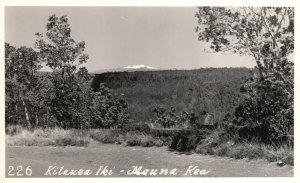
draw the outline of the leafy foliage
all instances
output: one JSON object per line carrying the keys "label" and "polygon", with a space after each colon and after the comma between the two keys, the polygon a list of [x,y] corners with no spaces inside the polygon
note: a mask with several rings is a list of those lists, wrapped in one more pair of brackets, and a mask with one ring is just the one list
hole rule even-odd
{"label": "leafy foliage", "polygon": [[185,111],[178,115],[178,113],[177,115],[174,107],[173,107],[168,111],[162,107],[156,106],[153,111],[156,115],[156,120],[155,118],[154,123],[156,123],[160,124],[165,128],[175,127],[186,128],[190,128],[192,127],[197,129],[200,125],[198,121],[198,117],[192,111],[190,114],[186,112]]}
{"label": "leafy foliage", "polygon": [[84,104],[85,96],[90,92],[87,84],[89,77],[86,67],[77,68],[88,60],[88,56],[83,53],[85,46],[85,42],[76,42],[71,37],[71,30],[66,15],[59,18],[55,15],[49,16],[47,27],[46,37],[44,38],[43,34],[37,33],[38,38],[36,42],[36,46],[39,50],[39,57],[53,72],[47,76],[50,82],[49,91],[47,100],[50,107],[50,113],[56,121],[55,122],[55,126],[59,126],[64,128],[68,128],[72,127],[77,128],[87,127],[88,123],[86,120],[85,115],[87,108]]}
{"label": "leafy foliage", "polygon": [[41,89],[43,86],[42,82],[44,78],[37,75],[37,71],[41,66],[38,60],[38,53],[33,50],[33,49],[25,47],[16,48],[12,46],[5,42],[5,88],[6,98],[5,102],[6,112],[6,122],[13,124],[18,124],[26,122],[26,126],[31,127],[39,122],[39,116],[43,114],[43,107],[41,107],[43,103],[41,99],[40,95],[43,91]]}
{"label": "leafy foliage", "polygon": [[294,9],[287,7],[262,7],[258,8],[250,7],[236,8],[214,7],[200,7],[196,15],[199,25],[196,29],[200,41],[206,41],[211,43],[211,48],[217,52],[229,52],[252,55],[257,64],[257,72],[253,72],[253,77],[247,81],[240,91],[244,94],[245,98],[237,108],[233,116],[228,115],[225,121],[231,122],[233,126],[227,125],[232,133],[238,132],[240,136],[247,139],[258,138],[263,142],[276,143],[286,141],[293,142],[294,108],[293,100],[294,96],[294,66],[293,61],[289,60],[294,51]]}
{"label": "leafy foliage", "polygon": [[129,119],[129,116],[127,112],[127,104],[124,99],[113,96],[113,95],[108,88],[103,85],[105,84],[100,84],[100,86],[99,91],[92,93],[92,101],[91,112],[92,114],[91,127],[96,128],[119,128],[123,126],[123,124],[128,123]]}
{"label": "leafy foliage", "polygon": [[262,78],[267,74],[270,68],[276,67],[280,59],[285,57],[293,52],[294,48],[294,8],[264,7],[245,7],[241,8],[237,7],[233,8],[227,7],[199,7],[199,11],[196,15],[199,25],[196,29],[199,41],[206,41],[211,43],[211,48],[217,52],[227,52],[251,55],[256,61],[260,76]]}
{"label": "leafy foliage", "polygon": [[[234,116],[231,120],[233,124],[233,128],[229,129],[232,131],[238,132],[239,136],[245,138],[245,139],[258,138],[262,141],[268,143],[277,143],[288,142],[292,146],[294,130],[293,128],[294,124],[294,93],[286,88],[293,87],[293,86],[283,81],[280,76],[273,74],[263,80],[257,78],[253,78],[247,82],[243,88],[241,89],[245,96],[245,100],[236,109]],[[291,82],[293,82],[293,64],[288,62],[284,63],[285,72],[288,72],[287,76],[289,77]],[[279,67],[276,69],[283,69]]]}

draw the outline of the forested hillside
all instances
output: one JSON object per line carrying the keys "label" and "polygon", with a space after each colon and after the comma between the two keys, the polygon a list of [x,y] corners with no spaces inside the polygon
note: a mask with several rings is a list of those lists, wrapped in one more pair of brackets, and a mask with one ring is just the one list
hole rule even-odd
{"label": "forested hillside", "polygon": [[204,69],[190,70],[174,70],[139,72],[116,72],[96,74],[93,80],[92,85],[93,89],[98,90],[99,83],[104,83],[111,89],[113,93],[120,94],[124,94],[124,98],[128,103],[130,117],[137,121],[145,121],[154,117],[152,112],[156,105],[169,109],[172,105],[178,112],[194,112],[197,116],[201,112],[205,111],[214,115],[215,122],[221,121],[227,113],[232,113],[241,100],[240,89],[245,82],[245,80],[251,76],[250,71],[252,70],[245,68],[202,68]]}

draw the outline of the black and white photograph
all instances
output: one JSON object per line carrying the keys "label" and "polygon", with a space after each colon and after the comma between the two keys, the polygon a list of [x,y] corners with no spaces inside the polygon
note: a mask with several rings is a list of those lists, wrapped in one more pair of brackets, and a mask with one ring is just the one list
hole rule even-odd
{"label": "black and white photograph", "polygon": [[30,6],[4,6],[3,78],[3,113],[1,117],[4,122],[5,180],[12,178],[141,178],[177,178],[192,177],[199,181],[205,177],[285,177],[294,178],[294,81],[295,7],[291,6],[115,6],[38,6]]}

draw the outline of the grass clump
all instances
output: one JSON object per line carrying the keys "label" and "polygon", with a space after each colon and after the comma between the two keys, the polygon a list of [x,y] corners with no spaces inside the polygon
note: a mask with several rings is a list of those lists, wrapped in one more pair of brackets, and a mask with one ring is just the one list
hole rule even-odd
{"label": "grass clump", "polygon": [[241,144],[237,144],[236,146],[232,146],[231,148],[227,146],[228,148],[227,152],[229,157],[237,159],[242,159],[246,158],[253,159],[257,159],[263,157],[264,157],[264,153],[265,153],[261,147],[261,146],[257,144],[252,144],[245,143]]}
{"label": "grass clump", "polygon": [[6,135],[6,143],[7,145],[16,146],[85,146],[89,143],[89,139],[86,135],[86,134],[77,130],[65,130],[60,128],[46,129],[35,129],[31,131],[24,129],[20,130],[22,131],[13,135]]}
{"label": "grass clump", "polygon": [[94,129],[84,130],[82,129],[78,130],[74,129],[70,129],[66,130],[61,128],[47,128],[43,129],[39,128],[31,130],[28,130],[18,126],[13,126],[6,129],[6,145],[11,146],[87,146],[90,142],[95,141],[107,144],[110,143],[121,144],[125,142],[127,146],[139,146],[148,147],[157,146],[159,147],[164,145],[164,141],[159,138],[139,132],[129,131],[125,135],[119,131],[108,129]]}
{"label": "grass clump", "polygon": [[127,146],[137,146],[141,145],[141,139],[142,139],[144,135],[142,134],[138,134],[134,132],[129,132],[127,133],[126,133],[125,137],[125,141]]}
{"label": "grass clump", "polygon": [[150,147],[154,146],[155,139],[151,136],[149,135],[145,135],[141,137],[141,146],[146,147]]}
{"label": "grass clump", "polygon": [[286,164],[293,165],[294,165],[294,152],[293,148],[291,148],[286,145],[282,145],[282,146],[275,148],[272,146],[263,146],[264,151],[266,152],[264,156],[265,158],[266,159],[271,162],[279,161],[280,160]]}
{"label": "grass clump", "polygon": [[150,135],[146,135],[142,133],[133,132],[131,131],[132,132],[127,132],[125,136],[126,145],[129,146],[135,146],[150,147],[155,146],[160,147],[164,145],[164,143],[161,139],[157,138],[154,138],[154,137]]}
{"label": "grass clump", "polygon": [[5,129],[5,133],[8,135],[13,136],[22,132],[23,129],[24,128],[19,125],[7,125]]}
{"label": "grass clump", "polygon": [[[225,132],[216,130],[217,131],[214,131],[205,138],[200,141],[196,147],[195,151],[198,153],[203,154],[210,154],[212,155],[217,153],[218,154],[223,154],[227,153],[227,145],[231,144],[233,143],[229,141],[228,140],[225,136],[224,138],[224,133]],[[219,147],[217,146],[222,145]],[[228,144],[227,143],[228,141]]]}
{"label": "grass clump", "polygon": [[270,162],[276,162],[281,161],[285,164],[292,165],[294,164],[294,159],[293,148],[291,148],[286,145],[277,146],[267,145],[261,143],[255,142],[237,141],[222,137],[218,132],[214,132],[208,136],[200,142],[195,150],[197,153],[215,155],[219,156],[228,157],[236,159],[264,159]]}

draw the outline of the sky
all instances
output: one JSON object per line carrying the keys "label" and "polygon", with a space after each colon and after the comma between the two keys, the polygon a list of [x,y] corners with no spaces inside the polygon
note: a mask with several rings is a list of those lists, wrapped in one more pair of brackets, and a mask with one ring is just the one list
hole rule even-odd
{"label": "sky", "polygon": [[215,53],[210,50],[208,44],[197,40],[197,33],[194,32],[198,22],[194,15],[197,11],[197,7],[5,7],[5,41],[14,46],[23,46],[34,47],[35,38],[35,32],[46,33],[47,18],[54,13],[58,16],[67,15],[72,30],[71,35],[76,41],[85,41],[86,45],[85,52],[91,57],[85,66],[92,72],[97,70],[119,68],[141,64],[160,69],[195,69],[209,67],[251,67],[255,66],[255,62],[251,57],[228,54]]}

